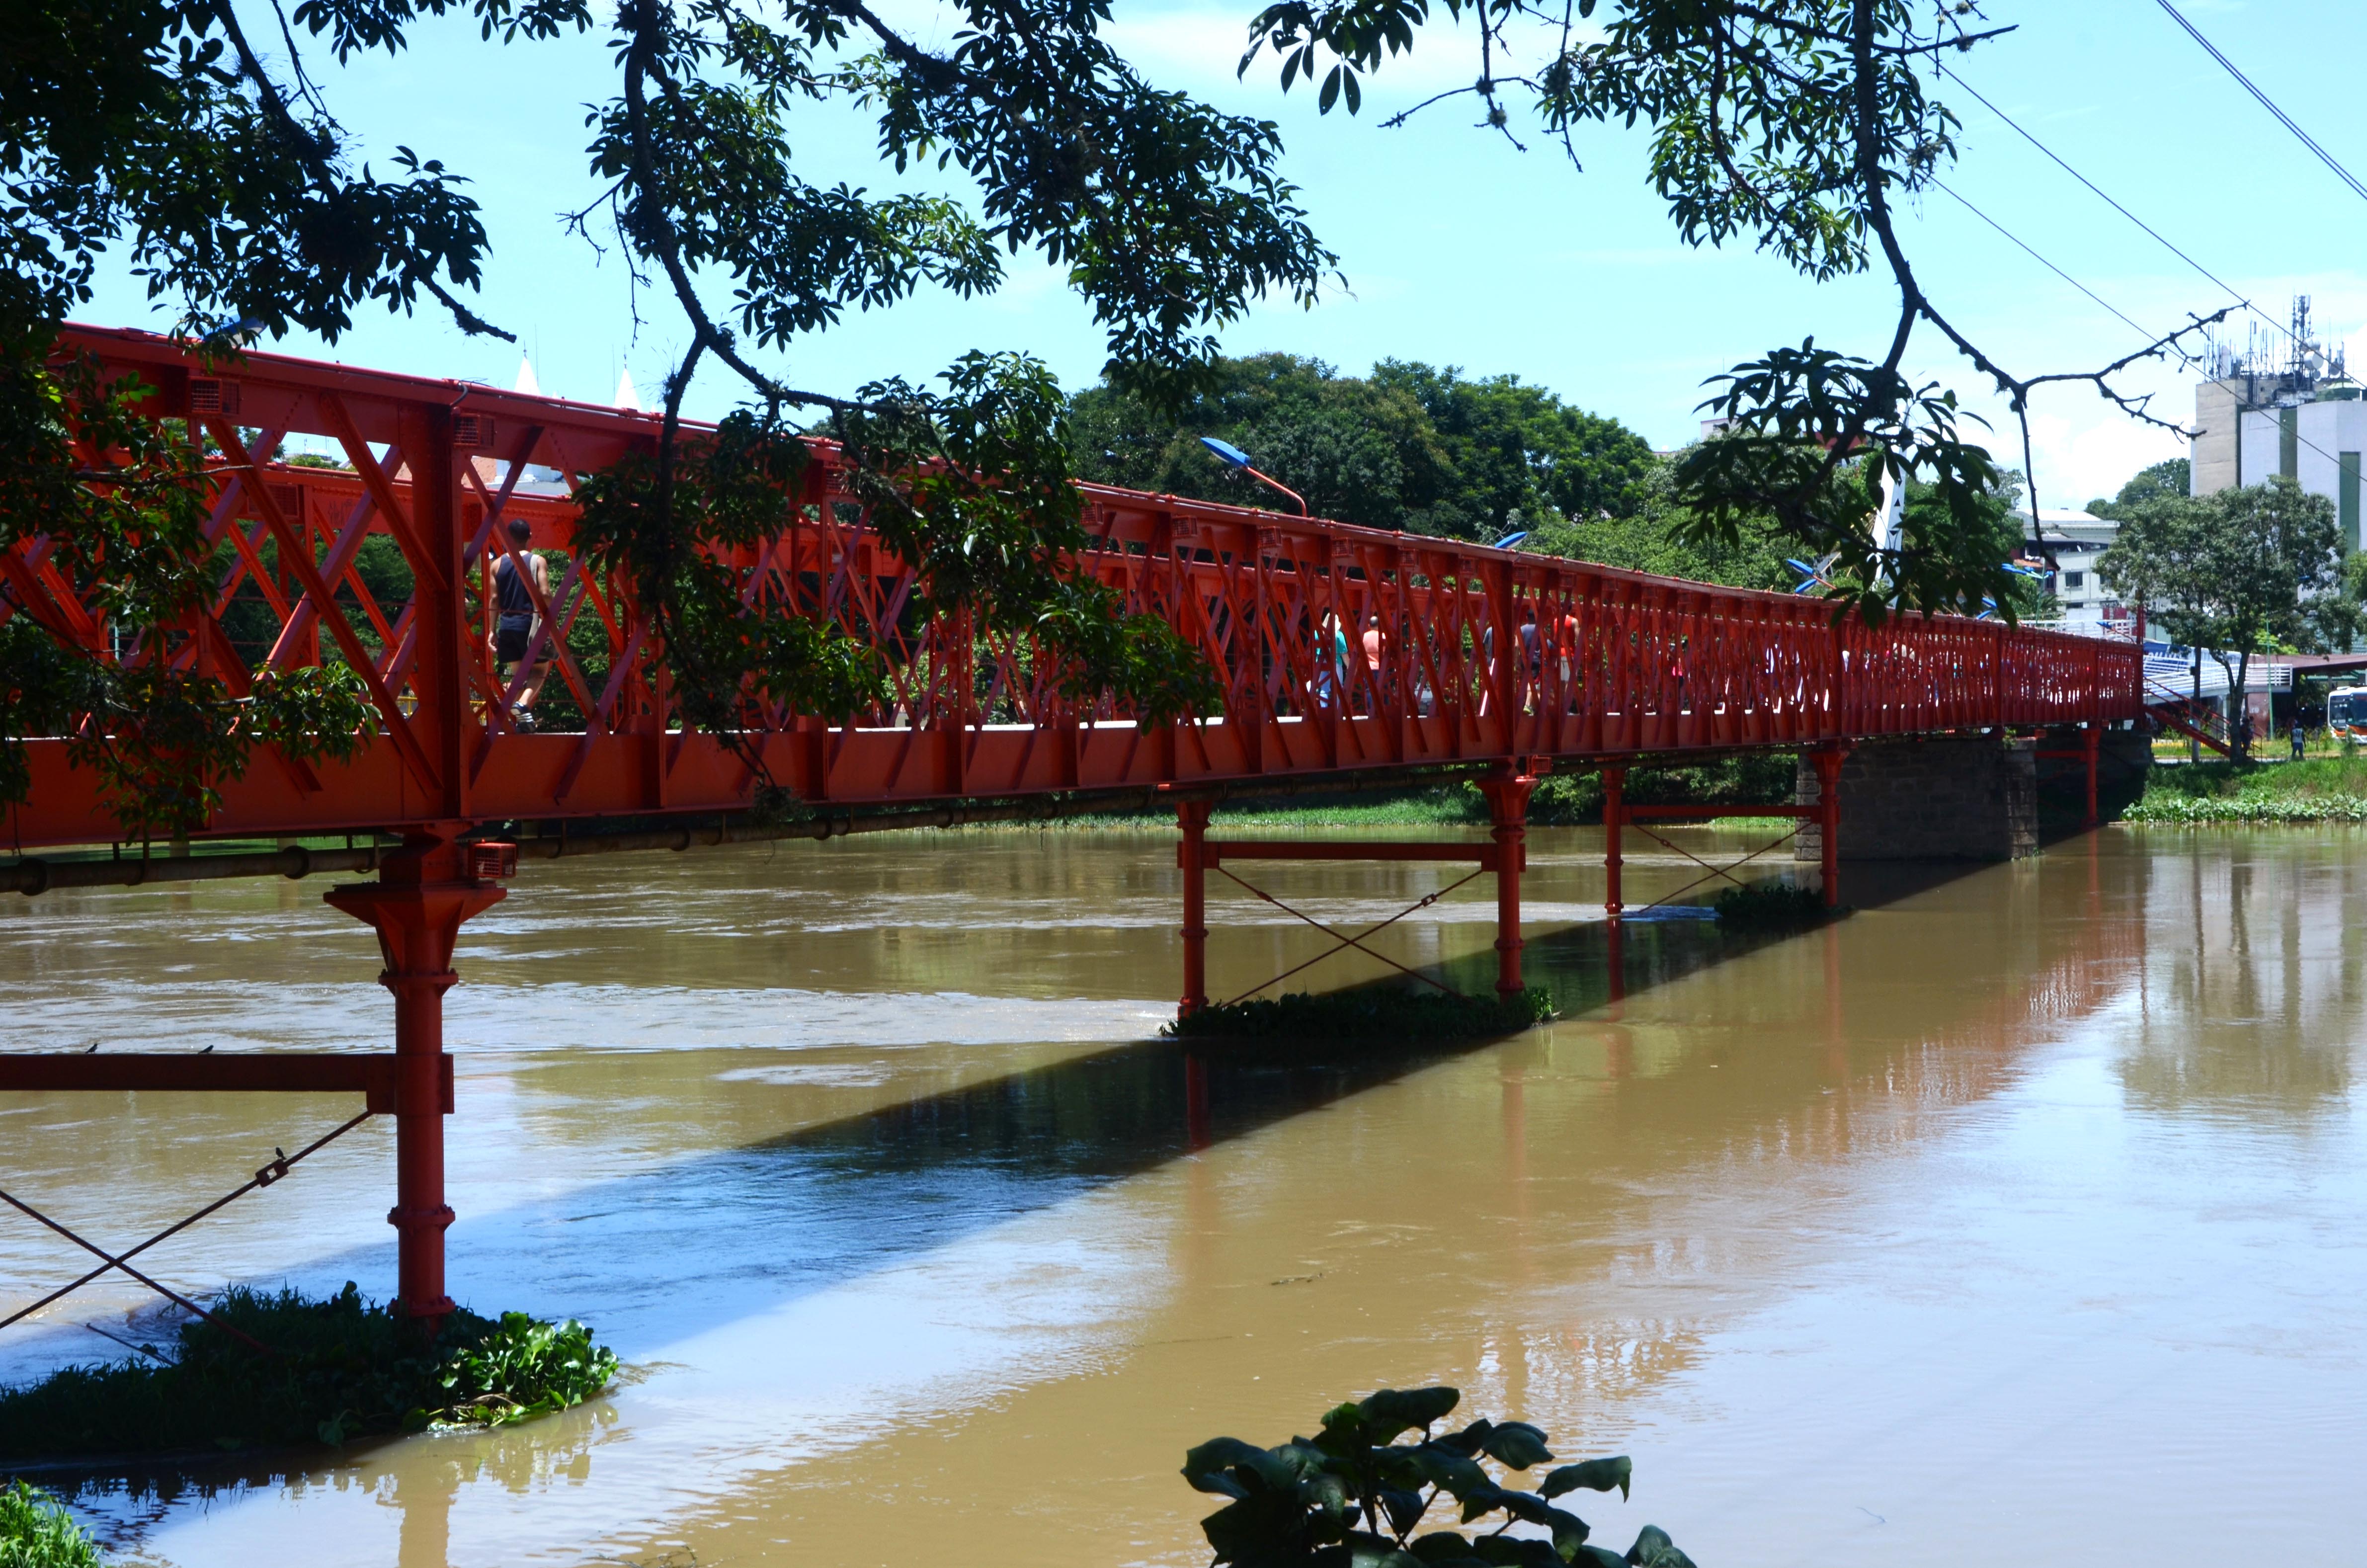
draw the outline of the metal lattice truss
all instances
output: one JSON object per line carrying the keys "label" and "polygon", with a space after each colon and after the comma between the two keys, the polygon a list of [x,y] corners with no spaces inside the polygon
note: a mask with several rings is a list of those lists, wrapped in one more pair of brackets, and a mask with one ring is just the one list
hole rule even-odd
{"label": "metal lattice truss", "polygon": [[[1090,547],[1075,565],[1118,590],[1128,608],[1166,618],[1209,660],[1224,688],[1222,710],[1144,728],[1120,701],[1065,699],[1027,639],[981,634],[963,614],[923,614],[916,574],[882,544],[836,483],[835,450],[819,443],[792,523],[769,547],[735,561],[745,597],[828,619],[882,653],[889,697],[849,723],[767,707],[744,749],[804,800],[878,802],[1226,781],[1531,757],[1593,759],[2135,718],[2144,709],[2135,647],[1950,617],[1841,625],[1819,603],[1180,498],[1085,486]],[[169,340],[140,333],[74,328],[66,344],[156,388],[155,416],[189,418],[219,445],[207,538],[221,584],[209,610],[169,637],[167,657],[243,693],[256,674],[335,660],[361,673],[382,732],[354,762],[312,766],[272,753],[224,788],[214,832],[247,835],[399,828],[411,824],[710,812],[746,805],[758,779],[746,756],[673,718],[663,665],[629,591],[588,570],[572,549],[571,493],[588,475],[656,442],[653,415],[258,353],[210,374]],[[533,585],[536,658],[549,669],[533,733],[512,719],[529,665],[498,676],[484,593],[515,517],[550,561],[549,593]],[[100,659],[128,652],[38,535],[0,554],[0,619],[21,613]],[[59,738],[33,743],[34,790],[12,827],[26,848],[119,836]]]}

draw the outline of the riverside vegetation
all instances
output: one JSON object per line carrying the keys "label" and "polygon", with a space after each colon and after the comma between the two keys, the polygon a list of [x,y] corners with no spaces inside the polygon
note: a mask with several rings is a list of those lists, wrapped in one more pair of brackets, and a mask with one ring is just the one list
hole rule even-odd
{"label": "riverside vegetation", "polygon": [[578,1322],[546,1323],[515,1312],[493,1320],[461,1309],[444,1321],[433,1341],[422,1341],[413,1322],[366,1298],[352,1282],[325,1299],[232,1288],[202,1318],[182,1324],[169,1347],[144,1347],[145,1358],[66,1368],[30,1386],[0,1392],[0,1460],[284,1449],[437,1428],[506,1425],[568,1408],[602,1392],[617,1377],[618,1360]]}
{"label": "riverside vegetation", "polygon": [[102,1559],[93,1540],[53,1498],[18,1480],[0,1488],[0,1568],[99,1568]]}
{"label": "riverside vegetation", "polygon": [[2123,815],[2131,824],[2176,825],[2367,823],[2367,757],[2349,755],[2260,765],[2218,761],[2151,768],[2144,796]]}
{"label": "riverside vegetation", "polygon": [[1312,1044],[1380,1040],[1394,1043],[1421,1043],[1513,1033],[1557,1017],[1550,994],[1541,987],[1531,987],[1512,994],[1465,995],[1452,993],[1376,988],[1326,994],[1291,993],[1273,999],[1256,998],[1200,1008],[1162,1028],[1163,1035],[1189,1040],[1290,1041]]}
{"label": "riverside vegetation", "polygon": [[[1297,1437],[1269,1449],[1232,1437],[1217,1437],[1189,1450],[1182,1473],[1195,1489],[1231,1499],[1201,1524],[1219,1568],[1693,1568],[1692,1562],[1659,1528],[1647,1525],[1624,1556],[1589,1543],[1590,1526],[1553,1500],[1580,1490],[1629,1494],[1633,1466],[1624,1455],[1564,1465],[1548,1471],[1534,1491],[1507,1486],[1482,1461],[1492,1461],[1506,1474],[1553,1462],[1546,1432],[1526,1423],[1478,1420],[1455,1432],[1433,1434],[1460,1402],[1455,1388],[1384,1391],[1326,1412],[1315,1438]],[[1459,1525],[1491,1524],[1484,1532],[1422,1528],[1432,1508],[1444,1497]],[[1513,1535],[1523,1525],[1543,1535]]]}

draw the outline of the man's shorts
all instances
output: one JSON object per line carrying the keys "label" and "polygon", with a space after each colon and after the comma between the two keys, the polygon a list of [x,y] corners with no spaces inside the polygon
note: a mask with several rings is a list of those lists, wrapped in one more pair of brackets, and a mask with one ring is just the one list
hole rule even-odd
{"label": "man's shorts", "polygon": [[532,627],[532,618],[503,616],[497,624],[494,646],[496,659],[503,664],[515,663],[527,657]]}

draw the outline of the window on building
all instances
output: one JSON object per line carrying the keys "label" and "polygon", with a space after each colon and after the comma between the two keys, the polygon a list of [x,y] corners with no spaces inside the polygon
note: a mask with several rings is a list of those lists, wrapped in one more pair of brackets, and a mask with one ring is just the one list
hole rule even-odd
{"label": "window on building", "polygon": [[2067,588],[2076,589],[2084,585],[2085,572],[2076,571],[2068,571],[2064,574],[2064,582]]}

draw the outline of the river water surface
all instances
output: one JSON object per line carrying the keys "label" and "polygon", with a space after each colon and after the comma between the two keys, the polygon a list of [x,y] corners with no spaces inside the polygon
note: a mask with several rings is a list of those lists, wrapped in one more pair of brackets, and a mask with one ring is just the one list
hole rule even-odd
{"label": "river water surface", "polygon": [[[626,1385],[592,1406],[497,1435],[422,1437],[282,1467],[82,1491],[76,1504],[130,1561],[211,1568],[633,1562],[1077,1568],[1206,1562],[1182,1451],[1220,1432],[1272,1444],[1373,1387],[1455,1383],[1470,1412],[1543,1425],[1564,1455],[1632,1454],[1637,1493],[1580,1507],[1614,1548],[1657,1522],[1708,1568],[1784,1564],[2367,1562],[2367,1131],[2354,1088],[2367,989],[2367,840],[2346,832],[2185,835],[2110,830],[2015,866],[1851,872],[1855,915],[1820,933],[1753,944],[1691,920],[1631,926],[1612,997],[1593,834],[1534,834],[1527,955],[1567,1016],[1515,1040],[1439,1055],[1213,1064],[1205,1123],[1186,1116],[1184,1059],[1152,1038],[1180,983],[1172,835],[976,833],[538,865],[464,935],[447,1023],[459,1079],[450,1142],[453,1294],[476,1307],[583,1316],[626,1358]],[[386,1049],[391,1014],[367,931],[322,905],[318,882],[15,899],[0,908],[0,1049]],[[0,1183],[104,1242],[146,1236],[358,1108],[334,1097],[0,1096]],[[151,1255],[153,1273],[189,1291],[241,1280],[391,1290],[391,1128],[375,1121]],[[156,1327],[135,1291],[108,1289],[0,1334],[0,1381],[106,1354]],[[1321,919],[1369,923],[1462,874],[1438,866],[1259,865],[1250,880]],[[1212,878],[1211,990],[1243,991],[1325,945],[1285,915]],[[1376,948],[1474,987],[1492,976],[1492,893],[1483,877],[1392,927]],[[0,1227],[0,1315],[83,1270],[72,1249],[12,1213]],[[1637,903],[1693,874],[1670,855],[1629,861]],[[1335,959],[1293,982],[1320,988],[1374,979],[1379,965]]]}

